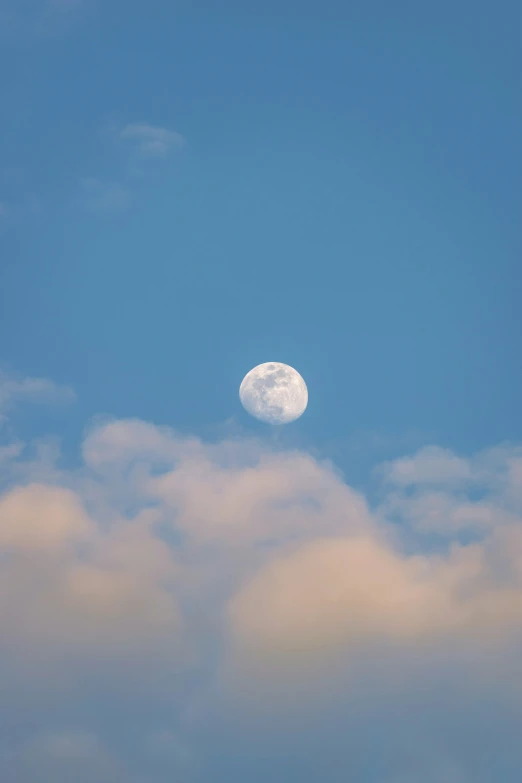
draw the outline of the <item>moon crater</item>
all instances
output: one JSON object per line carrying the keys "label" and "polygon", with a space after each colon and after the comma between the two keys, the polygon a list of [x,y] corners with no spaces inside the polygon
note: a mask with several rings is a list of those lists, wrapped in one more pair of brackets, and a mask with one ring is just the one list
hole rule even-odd
{"label": "moon crater", "polygon": [[254,368],[246,375],[241,384],[239,394],[242,405],[249,414],[260,420],[273,425],[285,424],[295,420],[303,414],[307,406],[308,400],[308,391],[304,380],[296,370],[288,365],[277,362],[268,362],[259,365]]}

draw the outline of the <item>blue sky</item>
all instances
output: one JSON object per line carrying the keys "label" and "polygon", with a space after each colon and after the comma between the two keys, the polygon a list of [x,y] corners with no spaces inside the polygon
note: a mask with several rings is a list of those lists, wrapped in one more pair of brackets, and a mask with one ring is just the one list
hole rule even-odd
{"label": "blue sky", "polygon": [[[456,783],[519,780],[522,758],[510,741],[522,702],[488,680],[485,650],[478,654],[479,685],[462,685],[461,661],[444,622],[428,643],[430,660],[399,698],[402,724],[385,742],[387,707],[361,685],[336,668],[343,697],[328,713],[329,740],[309,742],[320,733],[312,721],[277,738],[270,729],[296,699],[293,690],[269,719],[248,704],[234,713],[237,681],[230,686],[226,654],[255,680],[287,675],[252,671],[242,643],[251,632],[245,607],[271,606],[270,562],[258,559],[259,538],[234,539],[234,553],[244,546],[245,572],[205,530],[212,503],[190,513],[186,510],[222,480],[227,506],[258,530],[257,507],[279,495],[263,471],[271,461],[303,503],[310,458],[321,477],[309,498],[321,505],[327,535],[339,536],[338,518],[355,514],[347,494],[363,492],[374,526],[400,523],[398,552],[447,552],[458,542],[496,551],[521,528],[520,461],[522,384],[520,294],[519,4],[474,2],[234,3],[97,0],[0,0],[0,83],[4,120],[0,129],[0,343],[5,503],[9,519],[28,519],[41,504],[47,519],[81,520],[80,505],[105,536],[111,515],[124,519],[154,502],[164,515],[191,519],[172,529],[192,541],[182,558],[191,573],[175,600],[197,606],[194,634],[186,632],[194,666],[175,662],[179,681],[167,705],[149,698],[141,720],[125,726],[126,704],[117,688],[109,705],[102,695],[107,669],[94,674],[92,704],[79,686],[82,667],[59,685],[61,707],[46,726],[48,703],[39,691],[42,670],[32,663],[27,713],[18,707],[12,752],[4,748],[6,774],[21,783],[67,779],[74,758],[82,758],[87,780],[162,781],[175,774],[192,781],[318,780],[369,783]],[[237,389],[248,369],[274,359],[296,367],[309,385],[309,407],[302,419],[274,433],[241,410]],[[435,691],[449,656],[455,667],[445,675],[460,682],[454,742],[441,727],[450,720]],[[312,546],[307,522],[291,534],[268,514],[263,523],[282,558],[292,537]],[[408,616],[393,627],[414,627],[390,668],[398,677],[412,655],[411,636],[426,633]],[[499,729],[491,733],[475,714],[477,703],[492,703]],[[199,437],[201,464],[210,465],[207,484],[186,453]],[[226,598],[213,618],[201,581]],[[170,480],[145,491],[139,465],[152,478],[165,469]],[[236,645],[218,625],[225,606],[231,609]],[[401,561],[388,577],[404,586],[411,564]],[[415,688],[429,693],[423,734]],[[360,556],[372,568],[387,568],[374,548]],[[305,578],[305,554],[282,581]],[[512,637],[501,651],[507,672],[514,666]],[[447,614],[461,617],[446,593],[436,593]],[[35,485],[63,494],[18,496]],[[187,489],[178,488],[179,460],[186,460]],[[349,708],[352,699],[366,706],[359,724]],[[397,687],[382,660],[383,691]],[[276,627],[259,620],[259,632],[274,641]],[[419,734],[416,753],[404,750],[412,730]],[[205,637],[216,656],[211,665],[201,653]],[[479,609],[498,601],[480,592],[475,597]],[[350,760],[342,753],[349,725],[353,743]],[[158,588],[149,572],[140,584],[144,592]],[[298,651],[308,649],[293,616]],[[255,463],[255,492],[243,474]],[[231,714],[230,725],[220,726],[219,709]],[[148,545],[155,551],[164,540],[158,531]],[[320,714],[315,690],[307,711]],[[140,653],[143,671],[150,665],[150,650]],[[98,712],[115,714],[111,729]],[[200,571],[214,545],[216,557]]]}

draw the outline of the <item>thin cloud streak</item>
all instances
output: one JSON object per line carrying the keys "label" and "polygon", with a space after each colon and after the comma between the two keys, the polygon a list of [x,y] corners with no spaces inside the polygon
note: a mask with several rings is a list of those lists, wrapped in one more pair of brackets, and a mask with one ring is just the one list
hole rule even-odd
{"label": "thin cloud streak", "polygon": [[48,379],[42,378],[23,377],[0,369],[0,414],[4,413],[20,402],[56,402],[61,403],[74,401],[75,393],[70,387],[57,384]]}
{"label": "thin cloud streak", "polygon": [[156,157],[165,157],[174,148],[183,146],[186,143],[184,137],[178,132],[159,126],[155,126],[145,123],[131,123],[122,129],[120,136],[123,140],[134,142],[138,150],[143,156]]}
{"label": "thin cloud streak", "polygon": [[130,206],[131,200],[131,195],[129,190],[121,184],[117,182],[107,182],[95,177],[88,177],[80,180],[81,200],[87,208],[97,212],[116,213],[124,211]]}

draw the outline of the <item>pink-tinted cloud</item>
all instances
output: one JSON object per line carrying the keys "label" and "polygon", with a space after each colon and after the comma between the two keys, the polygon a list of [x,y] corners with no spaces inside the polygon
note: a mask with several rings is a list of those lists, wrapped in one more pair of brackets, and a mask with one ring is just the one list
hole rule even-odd
{"label": "pink-tinted cloud", "polygon": [[[522,624],[522,538],[519,449],[505,446],[467,459],[434,449],[387,465],[377,506],[345,482],[335,467],[302,451],[275,450],[260,441],[244,439],[207,443],[137,419],[94,422],[82,443],[83,465],[65,470],[56,454],[29,458],[15,448],[4,452],[5,485],[0,496],[0,679],[7,696],[25,681],[41,703],[82,703],[94,688],[101,701],[108,680],[119,687],[137,715],[146,703],[168,704],[192,731],[211,722],[215,728],[244,708],[250,717],[268,712],[280,731],[303,714],[368,696],[375,687],[399,701],[436,681],[440,668],[467,676],[476,693],[494,692],[522,704],[516,676]],[[177,729],[163,723],[142,736],[143,763],[192,775],[205,765]],[[46,739],[24,747],[28,758],[42,758],[59,745]],[[423,760],[401,767],[413,775],[428,768]],[[450,753],[444,769],[461,769]],[[101,739],[97,752],[111,767]],[[8,763],[24,770],[19,753]],[[441,533],[434,549],[433,533]]]}

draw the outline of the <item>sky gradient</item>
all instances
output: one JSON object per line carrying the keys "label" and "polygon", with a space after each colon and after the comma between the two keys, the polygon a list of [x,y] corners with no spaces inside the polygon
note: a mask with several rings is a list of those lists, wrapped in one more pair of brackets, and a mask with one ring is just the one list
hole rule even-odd
{"label": "sky gradient", "polygon": [[[443,2],[212,3],[201,0],[0,0],[0,87],[4,112],[0,142],[0,778],[8,783],[398,783],[516,783],[522,775],[518,728],[522,722],[522,362],[520,202],[520,9],[516,2]],[[301,372],[309,390],[309,407],[301,419],[277,429],[253,420],[239,405],[238,386],[249,369],[267,360],[287,363]]]}

